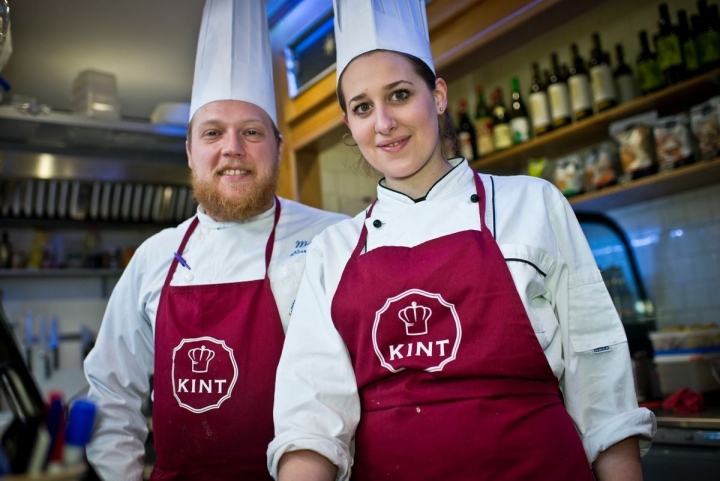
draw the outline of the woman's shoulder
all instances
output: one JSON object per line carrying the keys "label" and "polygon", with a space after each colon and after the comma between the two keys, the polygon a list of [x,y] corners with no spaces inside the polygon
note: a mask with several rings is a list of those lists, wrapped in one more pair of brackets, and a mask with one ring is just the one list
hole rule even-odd
{"label": "woman's shoulder", "polygon": [[507,198],[516,198],[525,202],[535,202],[540,201],[549,202],[553,204],[563,197],[562,193],[550,182],[544,179],[536,177],[524,175],[510,175],[506,176],[498,175],[480,174],[486,190],[490,189],[492,194],[498,199]]}

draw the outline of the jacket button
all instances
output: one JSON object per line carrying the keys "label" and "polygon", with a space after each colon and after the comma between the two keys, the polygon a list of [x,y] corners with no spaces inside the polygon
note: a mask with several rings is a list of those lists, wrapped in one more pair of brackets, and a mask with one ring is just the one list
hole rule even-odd
{"label": "jacket button", "polygon": [[377,219],[373,221],[373,226],[376,228],[380,228],[382,226],[382,222],[378,219]]}
{"label": "jacket button", "polygon": [[477,203],[479,199],[478,195],[476,194],[472,194],[470,198],[471,202],[473,203]]}

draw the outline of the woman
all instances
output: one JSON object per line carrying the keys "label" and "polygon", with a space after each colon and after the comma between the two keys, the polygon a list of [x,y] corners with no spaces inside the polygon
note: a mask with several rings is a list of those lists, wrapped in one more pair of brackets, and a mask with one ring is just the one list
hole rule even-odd
{"label": "woman", "polygon": [[[276,438],[268,449],[270,472],[281,481],[349,479],[368,480],[523,480],[593,480],[592,468],[598,480],[641,480],[638,438],[650,439],[655,430],[653,413],[637,407],[624,331],[572,210],[557,189],[540,179],[475,175],[465,159],[449,159],[443,154],[442,125],[446,120],[447,85],[434,74],[426,35],[418,52],[418,23],[427,32],[423,0],[380,6],[377,1],[337,0],[335,4],[338,57],[338,96],[346,124],[367,162],[383,174],[376,202],[353,219],[330,227],[315,239],[308,250],[307,268],[296,302],[277,375],[275,409]],[[396,22],[384,12],[396,12]]]}

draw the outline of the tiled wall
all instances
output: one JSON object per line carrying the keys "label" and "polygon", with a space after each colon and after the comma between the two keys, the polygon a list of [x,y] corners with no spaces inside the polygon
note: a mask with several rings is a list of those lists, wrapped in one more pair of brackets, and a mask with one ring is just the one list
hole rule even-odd
{"label": "tiled wall", "polygon": [[720,324],[720,184],[709,187],[610,211],[609,215],[626,231],[632,243],[649,296],[655,305],[658,327],[714,322]]}
{"label": "tiled wall", "polygon": [[319,157],[321,172],[321,177],[323,208],[327,210],[339,212],[353,216],[366,208],[376,198],[376,187],[379,179],[379,175],[369,172],[361,156],[357,147],[351,147],[340,142],[321,152]]}

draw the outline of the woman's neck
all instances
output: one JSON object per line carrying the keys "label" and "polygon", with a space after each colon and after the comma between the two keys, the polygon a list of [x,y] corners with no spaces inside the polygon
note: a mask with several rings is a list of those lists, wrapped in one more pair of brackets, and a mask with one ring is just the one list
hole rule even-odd
{"label": "woman's neck", "polygon": [[385,187],[401,193],[415,200],[425,197],[430,189],[444,176],[453,169],[453,165],[442,157],[436,160],[431,160],[417,172],[411,176],[403,178],[393,178],[385,177]]}

